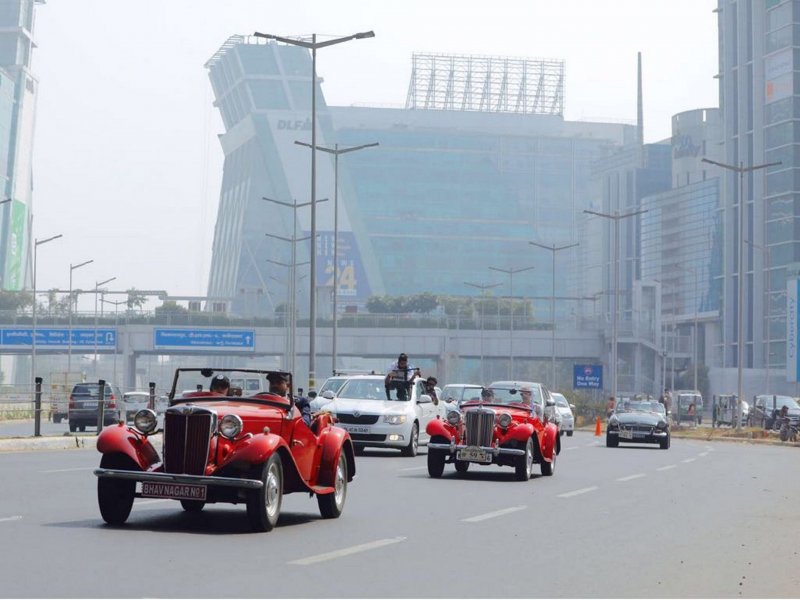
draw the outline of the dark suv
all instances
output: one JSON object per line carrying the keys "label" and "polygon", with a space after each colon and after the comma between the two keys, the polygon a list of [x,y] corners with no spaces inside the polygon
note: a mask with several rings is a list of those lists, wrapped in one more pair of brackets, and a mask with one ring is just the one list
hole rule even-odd
{"label": "dark suv", "polygon": [[[98,419],[99,383],[84,382],[75,384],[69,397],[68,409],[69,431],[74,432],[78,430],[85,431],[86,426],[96,426]],[[106,383],[104,389],[104,413],[103,424],[108,425],[118,422],[120,418],[119,403],[123,402],[121,392],[117,386]]]}

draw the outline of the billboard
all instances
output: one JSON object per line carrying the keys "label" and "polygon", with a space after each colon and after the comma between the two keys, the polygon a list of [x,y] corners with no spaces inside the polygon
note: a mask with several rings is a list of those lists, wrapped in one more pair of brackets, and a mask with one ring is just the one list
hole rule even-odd
{"label": "billboard", "polygon": [[9,232],[9,240],[7,249],[4,282],[3,287],[7,290],[19,291],[23,288],[25,276],[24,269],[25,259],[24,261],[26,236],[27,206],[22,202],[16,200],[12,202]]}
{"label": "billboard", "polygon": [[[338,236],[338,297],[344,301],[352,301],[365,302],[371,293],[366,274],[354,233],[350,231],[339,231]],[[317,262],[316,267],[318,285],[332,288],[334,275],[334,231],[329,231],[318,232],[317,243]]]}

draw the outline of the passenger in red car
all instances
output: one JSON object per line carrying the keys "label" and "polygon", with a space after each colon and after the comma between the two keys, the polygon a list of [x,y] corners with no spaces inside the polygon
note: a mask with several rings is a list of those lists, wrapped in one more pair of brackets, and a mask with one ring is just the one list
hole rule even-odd
{"label": "passenger in red car", "polygon": [[227,396],[229,391],[230,386],[230,382],[228,377],[224,375],[217,375],[212,378],[209,388],[209,391],[223,396]]}

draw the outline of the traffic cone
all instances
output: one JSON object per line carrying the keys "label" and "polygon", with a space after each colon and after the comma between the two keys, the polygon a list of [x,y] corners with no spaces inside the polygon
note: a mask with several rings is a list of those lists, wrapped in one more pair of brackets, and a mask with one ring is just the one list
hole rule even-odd
{"label": "traffic cone", "polygon": [[597,437],[600,437],[601,435],[602,430],[601,421],[600,417],[598,416],[596,420],[595,434],[593,434]]}

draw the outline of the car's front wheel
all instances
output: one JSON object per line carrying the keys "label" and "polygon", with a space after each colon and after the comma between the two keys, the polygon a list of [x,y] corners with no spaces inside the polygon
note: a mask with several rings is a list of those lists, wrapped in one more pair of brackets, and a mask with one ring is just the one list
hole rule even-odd
{"label": "car's front wheel", "polygon": [[205,505],[205,501],[193,500],[181,500],[180,502],[182,507],[184,511],[189,512],[198,512],[202,511]]}
{"label": "car's front wheel", "polygon": [[319,509],[322,517],[327,519],[338,518],[342,513],[346,498],[347,492],[347,484],[348,478],[346,457],[344,451],[342,451],[339,458],[334,476],[334,492],[327,494],[318,494],[317,497]]}
{"label": "car's front wheel", "polygon": [[515,467],[515,478],[519,481],[526,481],[530,480],[534,457],[533,443],[532,438],[528,438],[525,448],[525,454],[522,456],[518,456]]}
{"label": "car's front wheel", "polygon": [[457,460],[455,462],[455,468],[458,473],[463,474],[468,471],[470,466],[470,462]]}
{"label": "car's front wheel", "polygon": [[428,448],[427,457],[427,465],[429,476],[432,478],[440,478],[442,475],[444,470],[446,459],[446,452],[442,450]]}
{"label": "car's front wheel", "polygon": [[412,428],[408,445],[401,450],[403,456],[414,457],[417,455],[419,439],[419,428],[417,423],[415,422],[412,427]]}
{"label": "car's front wheel", "polygon": [[249,491],[247,498],[247,513],[251,527],[254,531],[263,532],[271,531],[277,523],[279,516],[283,491],[283,472],[280,458],[275,452],[261,468],[260,478],[264,485],[259,489]]}
{"label": "car's front wheel", "polygon": [[573,430],[570,430],[566,432],[566,433],[568,437],[572,437],[574,432]]}
{"label": "car's front wheel", "polygon": [[607,433],[606,438],[606,446],[610,448],[614,448],[618,447],[619,443],[619,442],[618,438],[611,436]]}
{"label": "car's front wheel", "polygon": [[551,462],[547,462],[542,456],[541,471],[542,475],[547,476],[552,476],[555,470],[557,457],[556,449],[554,447]]}
{"label": "car's front wheel", "polygon": [[[99,477],[97,490],[99,507],[103,520],[110,525],[122,525],[130,515],[135,495],[136,484],[134,480],[114,479],[106,477]],[[105,469],[140,470],[138,466],[128,457],[122,454],[107,454],[102,457],[100,467]]]}

